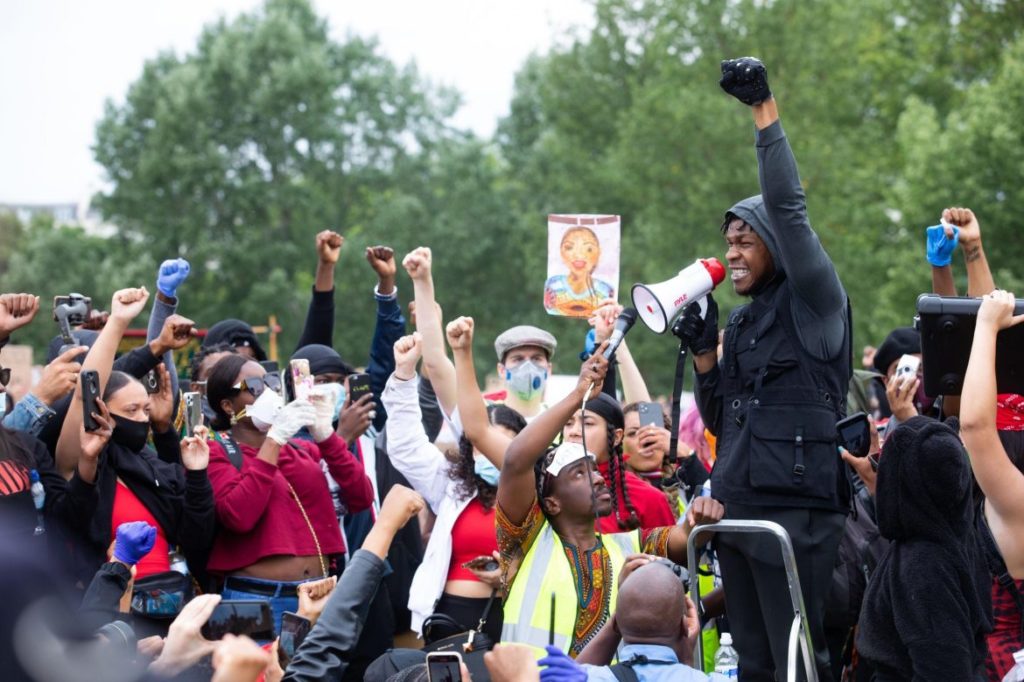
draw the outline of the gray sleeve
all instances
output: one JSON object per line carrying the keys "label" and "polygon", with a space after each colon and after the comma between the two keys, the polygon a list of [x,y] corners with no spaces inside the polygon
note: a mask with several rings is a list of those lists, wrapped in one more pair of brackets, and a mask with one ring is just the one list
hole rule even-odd
{"label": "gray sleeve", "polygon": [[[176,313],[178,299],[172,304],[161,301],[159,295],[155,295],[147,330],[147,344],[158,337],[167,318]],[[162,358],[163,363],[167,369],[172,381],[172,394],[177,395],[179,387],[177,371],[174,365],[172,352],[168,351]]]}
{"label": "gray sleeve", "polygon": [[384,563],[380,558],[367,551],[360,549],[354,553],[317,623],[296,652],[283,676],[285,681],[335,679],[341,679],[352,657],[354,648],[362,632],[370,606],[383,575]]}
{"label": "gray sleeve", "polygon": [[806,201],[795,158],[779,120],[757,133],[757,152],[760,184],[764,203],[775,237],[778,258],[795,295],[792,308],[797,329],[801,330],[801,341],[806,349],[818,358],[830,359],[842,349],[845,327],[847,296],[832,262],[812,228],[807,215]]}
{"label": "gray sleeve", "polygon": [[832,262],[822,246],[807,217],[805,197],[794,156],[780,122],[776,122],[757,133],[757,150],[760,184],[765,207],[775,234],[781,265],[798,296],[812,312],[823,317],[843,308],[846,301],[845,293]]}

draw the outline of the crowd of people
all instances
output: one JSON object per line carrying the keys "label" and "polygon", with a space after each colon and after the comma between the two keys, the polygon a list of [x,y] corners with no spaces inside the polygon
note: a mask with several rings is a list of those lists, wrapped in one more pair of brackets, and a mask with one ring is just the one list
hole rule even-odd
{"label": "crowd of people", "polygon": [[[441,680],[725,680],[782,680],[791,664],[792,581],[777,543],[765,536],[713,531],[719,521],[772,521],[787,532],[794,554],[805,626],[813,646],[802,680],[1004,680],[1024,646],[1024,411],[1024,397],[997,393],[996,341],[1000,332],[1023,321],[1012,294],[997,289],[983,252],[980,223],[971,209],[950,207],[923,240],[937,295],[956,296],[951,264],[958,248],[965,258],[969,297],[981,298],[961,396],[926,396],[920,334],[912,327],[896,329],[854,369],[851,305],[836,270],[809,223],[803,189],[763,63],[747,58],[723,62],[721,87],[753,111],[761,193],[732,205],[721,226],[733,290],[749,300],[721,321],[714,298],[685,308],[676,330],[693,363],[695,403],[674,425],[623,342],[606,354],[621,306],[614,298],[597,302],[575,385],[565,396],[544,401],[559,344],[552,333],[516,323],[492,341],[500,390],[486,394],[479,385],[473,355],[492,342],[475,338],[473,317],[443,314],[435,299],[432,250],[418,247],[400,261],[411,283],[410,329],[399,301],[399,261],[389,246],[367,247],[377,311],[370,352],[334,348],[335,272],[345,240],[332,230],[316,235],[317,270],[304,329],[291,357],[271,361],[252,327],[239,319],[212,321],[181,378],[172,355],[196,343],[200,325],[177,312],[188,308],[188,262],[171,258],[158,269],[155,296],[142,286],[117,290],[108,309],[51,344],[38,383],[16,402],[3,392],[0,437],[0,660],[10,680]],[[30,293],[0,294],[0,349],[40,316],[39,297]],[[862,411],[869,416],[870,446],[857,453],[841,448],[836,423]],[[125,331],[149,307],[147,342],[119,356]],[[688,545],[698,525],[709,531],[698,539],[697,565],[689,565]],[[292,359],[308,364],[310,381],[292,373]],[[575,371],[573,353],[561,350],[558,363]],[[457,674],[437,663],[455,652]]]}

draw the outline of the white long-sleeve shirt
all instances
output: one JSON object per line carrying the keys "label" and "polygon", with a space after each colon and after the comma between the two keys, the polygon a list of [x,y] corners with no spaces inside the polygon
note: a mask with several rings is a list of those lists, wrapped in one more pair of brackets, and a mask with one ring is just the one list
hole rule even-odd
{"label": "white long-sleeve shirt", "polygon": [[437,517],[420,566],[413,577],[408,605],[411,612],[411,628],[419,634],[424,620],[433,613],[435,604],[442,595],[450,566],[452,551],[452,531],[454,524],[474,496],[463,497],[458,490],[458,483],[449,476],[451,464],[442,452],[428,440],[422,425],[418,394],[419,377],[404,382],[392,374],[386,385],[381,399],[388,416],[386,424],[388,454],[394,467],[403,474],[413,487],[424,499]]}

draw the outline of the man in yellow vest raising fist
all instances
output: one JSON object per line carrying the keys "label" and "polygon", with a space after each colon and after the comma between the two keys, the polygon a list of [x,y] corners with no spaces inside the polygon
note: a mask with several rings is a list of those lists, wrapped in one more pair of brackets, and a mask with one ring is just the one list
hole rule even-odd
{"label": "man in yellow vest raising fist", "polygon": [[686,545],[690,530],[697,525],[721,520],[725,507],[711,498],[698,498],[688,511],[683,525],[601,535],[595,531],[596,518],[613,512],[612,495],[584,444],[569,443],[548,447],[580,407],[590,392],[601,388],[609,362],[603,356],[607,341],[582,366],[577,386],[567,397],[538,416],[509,445],[501,471],[497,494],[496,521],[505,596],[502,641],[527,644],[541,650],[550,641],[574,658],[606,622],[615,605],[621,568],[631,556],[642,553],[666,557],[680,564],[686,564]]}

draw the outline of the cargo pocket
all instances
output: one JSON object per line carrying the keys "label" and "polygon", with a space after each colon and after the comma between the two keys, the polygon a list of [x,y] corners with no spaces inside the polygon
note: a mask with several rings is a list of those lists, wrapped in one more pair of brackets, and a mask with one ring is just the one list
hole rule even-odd
{"label": "cargo pocket", "polygon": [[816,405],[798,404],[765,406],[752,404],[747,415],[750,432],[750,483],[752,488],[759,491],[805,497],[830,498],[835,494],[837,461],[839,457],[836,445],[836,418],[833,412]]}

